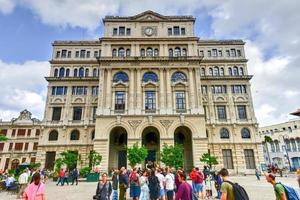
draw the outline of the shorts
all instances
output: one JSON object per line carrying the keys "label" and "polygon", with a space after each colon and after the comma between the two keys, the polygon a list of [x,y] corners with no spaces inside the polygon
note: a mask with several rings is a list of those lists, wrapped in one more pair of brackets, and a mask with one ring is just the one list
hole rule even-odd
{"label": "shorts", "polygon": [[140,195],[140,187],[138,186],[130,186],[130,197],[133,198],[138,198]]}
{"label": "shorts", "polygon": [[193,183],[193,191],[197,193],[199,192],[203,192],[203,184],[199,183]]}
{"label": "shorts", "polygon": [[164,189],[160,189],[160,197],[162,197],[166,194],[165,193]]}

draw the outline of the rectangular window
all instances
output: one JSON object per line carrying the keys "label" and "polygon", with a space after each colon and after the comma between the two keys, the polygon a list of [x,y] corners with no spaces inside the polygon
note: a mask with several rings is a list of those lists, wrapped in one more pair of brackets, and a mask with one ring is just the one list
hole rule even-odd
{"label": "rectangular window", "polygon": [[246,85],[233,85],[232,88],[232,93],[239,94],[247,93],[246,89]]}
{"label": "rectangular window", "polygon": [[125,92],[121,91],[117,91],[116,93],[115,91],[115,110],[125,110]]}
{"label": "rectangular window", "polygon": [[229,169],[234,169],[233,164],[232,153],[231,149],[224,149],[222,150],[223,160],[223,167]]}
{"label": "rectangular window", "polygon": [[117,28],[113,28],[113,36],[116,36],[118,33],[118,29]]}
{"label": "rectangular window", "polygon": [[236,57],[236,50],[235,49],[231,49],[230,52],[230,53],[232,57]]}
{"label": "rectangular window", "polygon": [[124,36],[125,34],[125,27],[119,27],[119,34],[120,36]]}
{"label": "rectangular window", "polygon": [[38,143],[36,141],[33,146],[33,150],[37,150],[38,146]]}
{"label": "rectangular window", "polygon": [[85,50],[81,50],[80,53],[80,58],[85,58],[86,51]]}
{"label": "rectangular window", "polygon": [[126,35],[129,36],[131,35],[131,30],[132,29],[128,28],[126,30]]}
{"label": "rectangular window", "polygon": [[82,116],[82,107],[74,107],[73,110],[73,120],[81,120]]}
{"label": "rectangular window", "polygon": [[86,95],[87,93],[87,87],[85,86],[73,86],[72,89],[72,95]]}
{"label": "rectangular window", "polygon": [[87,51],[86,57],[89,58],[90,58],[90,51]]}
{"label": "rectangular window", "polygon": [[215,94],[223,94],[227,93],[226,89],[226,85],[216,85],[212,86],[212,93]]}
{"label": "rectangular window", "polygon": [[67,87],[59,86],[53,86],[52,89],[52,95],[66,95],[67,93]]}
{"label": "rectangular window", "polygon": [[185,110],[186,108],[185,92],[183,91],[179,91],[175,93],[176,101],[176,109],[179,110]]}
{"label": "rectangular window", "polygon": [[180,35],[180,31],[179,26],[175,26],[173,27],[174,33],[174,35]]}
{"label": "rectangular window", "polygon": [[67,50],[62,50],[61,56],[62,58],[66,58],[67,56]]}
{"label": "rectangular window", "polygon": [[202,85],[201,88],[201,93],[203,94],[207,94],[207,86],[206,85]]}
{"label": "rectangular window", "polygon": [[24,152],[25,151],[29,150],[28,149],[28,147],[29,143],[28,142],[26,143],[25,144]]}
{"label": "rectangular window", "polygon": [[226,56],[229,57],[230,57],[230,51],[228,50],[226,50]]}
{"label": "rectangular window", "polygon": [[223,105],[219,105],[221,106],[217,106],[217,112],[219,121],[220,120],[226,120],[227,118],[226,111],[226,107]]}
{"label": "rectangular window", "polygon": [[26,158],[22,158],[22,163],[26,162]]}
{"label": "rectangular window", "polygon": [[22,151],[23,147],[23,143],[15,143],[15,145],[14,149],[17,151]]}
{"label": "rectangular window", "polygon": [[16,129],[13,129],[12,132],[12,137],[14,137],[16,132]]}
{"label": "rectangular window", "polygon": [[239,119],[247,119],[246,106],[244,105],[239,105],[238,107],[237,105],[238,115]]}
{"label": "rectangular window", "polygon": [[98,56],[98,51],[94,51],[94,58],[97,58]]}
{"label": "rectangular window", "polygon": [[212,56],[215,57],[217,56],[217,49],[212,49]]}
{"label": "rectangular window", "polygon": [[204,51],[202,50],[199,51],[199,56],[204,56]]}
{"label": "rectangular window", "polygon": [[94,106],[93,109],[93,117],[92,115],[94,121],[95,119],[96,121],[96,116],[97,106]]}
{"label": "rectangular window", "polygon": [[210,50],[208,50],[208,57],[211,57],[212,55]]}
{"label": "rectangular window", "polygon": [[56,54],[56,58],[59,58],[60,56],[60,51],[57,51]]}
{"label": "rectangular window", "polygon": [[155,110],[156,108],[156,98],[155,91],[146,91],[145,94],[145,110]]}
{"label": "rectangular window", "polygon": [[27,132],[27,133],[28,138],[31,134],[31,129],[28,129]]}
{"label": "rectangular window", "polygon": [[53,107],[52,120],[53,121],[59,121],[61,119],[61,115],[62,107]]}
{"label": "rectangular window", "polygon": [[7,129],[2,129],[1,131],[0,129],[0,134],[6,136],[7,134]]}
{"label": "rectangular window", "polygon": [[79,51],[76,51],[75,53],[75,57],[78,58],[79,56]]}
{"label": "rectangular window", "polygon": [[9,146],[9,150],[12,150],[13,146],[13,143],[10,143]]}
{"label": "rectangular window", "polygon": [[25,136],[26,130],[27,129],[18,129],[17,134],[17,136]]}
{"label": "rectangular window", "polygon": [[3,151],[4,147],[4,143],[0,143],[0,152]]}
{"label": "rectangular window", "polygon": [[71,51],[68,51],[68,58],[71,58]]}
{"label": "rectangular window", "polygon": [[237,50],[237,56],[239,57],[243,56],[241,54],[241,50]]}
{"label": "rectangular window", "polygon": [[181,35],[185,35],[186,33],[185,28],[181,28]]}
{"label": "rectangular window", "polygon": [[246,166],[246,169],[255,169],[256,167],[255,162],[254,153],[253,149],[244,149],[244,153]]}
{"label": "rectangular window", "polygon": [[98,94],[98,86],[92,86],[92,96],[97,96]]}
{"label": "rectangular window", "polygon": [[172,35],[172,28],[168,28],[168,34],[169,36]]}
{"label": "rectangular window", "polygon": [[36,160],[36,158],[35,157],[31,157],[30,162],[31,163],[33,163],[34,164]]}
{"label": "rectangular window", "polygon": [[218,57],[222,57],[222,50],[218,50]]}
{"label": "rectangular window", "polygon": [[39,136],[40,134],[40,129],[36,129],[36,131],[35,136]]}

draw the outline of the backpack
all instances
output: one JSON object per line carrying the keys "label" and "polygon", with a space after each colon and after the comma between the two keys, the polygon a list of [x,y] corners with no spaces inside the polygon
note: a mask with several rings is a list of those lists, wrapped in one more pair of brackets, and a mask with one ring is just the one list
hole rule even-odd
{"label": "backpack", "polygon": [[[281,183],[276,183],[275,186],[278,184],[281,184],[284,188],[286,196],[288,200],[300,200],[300,198],[298,192],[292,187],[285,185]],[[276,189],[275,192],[277,193]]]}
{"label": "backpack", "polygon": [[136,172],[132,172],[130,176],[130,183],[136,182],[134,183],[138,182],[138,178]]}
{"label": "backpack", "polygon": [[231,186],[232,184],[234,195],[234,199],[237,200],[249,200],[249,197],[245,189],[237,183],[233,183],[229,181],[223,181],[229,183]]}

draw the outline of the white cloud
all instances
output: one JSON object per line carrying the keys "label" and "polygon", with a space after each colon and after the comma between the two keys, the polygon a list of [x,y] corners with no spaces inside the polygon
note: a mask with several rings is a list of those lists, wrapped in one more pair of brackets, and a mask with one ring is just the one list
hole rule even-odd
{"label": "white cloud", "polygon": [[0,13],[2,12],[4,14],[10,14],[13,10],[15,6],[15,2],[12,0],[0,0]]}
{"label": "white cloud", "polygon": [[20,111],[27,109],[32,112],[33,116],[42,119],[43,115],[45,102],[46,92],[46,87],[47,83],[44,77],[48,75],[48,73],[50,66],[48,62],[28,61],[22,64],[6,63],[0,60],[0,92],[1,96],[0,101],[0,119],[9,120],[14,117],[17,117]]}

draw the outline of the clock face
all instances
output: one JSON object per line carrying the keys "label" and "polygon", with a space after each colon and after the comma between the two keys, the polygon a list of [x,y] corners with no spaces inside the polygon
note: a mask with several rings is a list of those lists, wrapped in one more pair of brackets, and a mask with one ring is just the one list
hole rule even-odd
{"label": "clock face", "polygon": [[149,27],[147,27],[144,32],[145,32],[146,35],[151,36],[153,33],[153,28]]}

